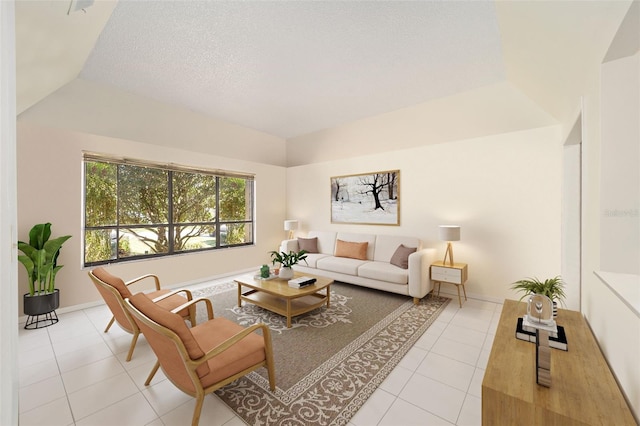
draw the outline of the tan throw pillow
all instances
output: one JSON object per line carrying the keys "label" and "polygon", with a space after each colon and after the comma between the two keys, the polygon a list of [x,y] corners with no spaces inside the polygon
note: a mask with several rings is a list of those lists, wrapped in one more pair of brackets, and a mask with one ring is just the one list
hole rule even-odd
{"label": "tan throw pillow", "polygon": [[308,253],[319,253],[317,245],[318,240],[317,236],[313,238],[298,238],[298,242],[299,250],[304,250]]}
{"label": "tan throw pillow", "polygon": [[344,257],[362,260],[367,260],[367,254],[368,242],[353,242],[343,241],[338,239],[336,244],[335,257]]}
{"label": "tan throw pillow", "polygon": [[391,258],[390,263],[403,269],[408,269],[408,258],[410,254],[416,252],[417,248],[406,247],[402,243],[396,250]]}

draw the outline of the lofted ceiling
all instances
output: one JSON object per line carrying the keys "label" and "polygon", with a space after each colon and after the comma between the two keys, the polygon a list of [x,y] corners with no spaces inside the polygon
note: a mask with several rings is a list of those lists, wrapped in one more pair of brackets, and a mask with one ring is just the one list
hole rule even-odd
{"label": "lofted ceiling", "polygon": [[114,86],[124,90],[190,109],[285,138],[289,138],[500,81],[505,77],[497,22],[493,2],[202,2],[148,2],[120,0],[80,74],[80,78]]}
{"label": "lofted ceiling", "polygon": [[98,0],[83,11],[68,13],[70,0],[18,0],[16,5],[18,113],[25,111],[75,78],[195,112],[288,140],[369,117],[506,82],[516,87],[556,120],[565,120],[575,101],[569,73],[581,68],[586,60],[601,60],[611,39],[602,40],[601,32],[613,35],[630,1],[408,1],[244,1]]}

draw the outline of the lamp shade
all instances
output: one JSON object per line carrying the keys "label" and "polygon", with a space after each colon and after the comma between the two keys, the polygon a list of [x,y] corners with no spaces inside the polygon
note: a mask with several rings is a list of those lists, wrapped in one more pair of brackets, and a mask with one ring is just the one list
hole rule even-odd
{"label": "lamp shade", "polygon": [[285,220],[284,223],[284,230],[288,231],[292,231],[297,229],[298,227],[298,221],[296,220]]}
{"label": "lamp shade", "polygon": [[439,225],[439,239],[443,241],[460,241],[460,226],[454,225]]}

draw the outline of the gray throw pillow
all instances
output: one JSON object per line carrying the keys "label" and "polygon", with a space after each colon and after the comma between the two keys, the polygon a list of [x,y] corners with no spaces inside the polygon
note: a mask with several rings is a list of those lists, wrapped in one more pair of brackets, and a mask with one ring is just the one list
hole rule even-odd
{"label": "gray throw pillow", "polygon": [[318,241],[317,237],[313,237],[315,238],[298,238],[298,245],[300,250],[304,250],[309,253],[318,253],[317,243]]}
{"label": "gray throw pillow", "polygon": [[396,250],[391,259],[390,263],[403,269],[408,269],[408,258],[410,254],[416,252],[417,248],[406,247],[402,243]]}

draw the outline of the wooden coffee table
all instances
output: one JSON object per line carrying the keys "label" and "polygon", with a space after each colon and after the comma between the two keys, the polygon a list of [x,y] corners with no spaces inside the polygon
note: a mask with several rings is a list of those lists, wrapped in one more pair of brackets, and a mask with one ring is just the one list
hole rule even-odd
{"label": "wooden coffee table", "polygon": [[[252,276],[243,276],[235,279],[238,285],[238,306],[242,306],[242,301],[256,305],[287,318],[287,328],[291,328],[291,318],[311,311],[323,305],[330,306],[330,287],[334,281],[330,279],[308,274],[295,273],[294,277],[306,276],[316,278],[316,282],[312,285],[307,286],[300,289],[289,287],[288,280],[276,278],[268,280],[256,279]],[[319,293],[325,289],[325,293]]]}

